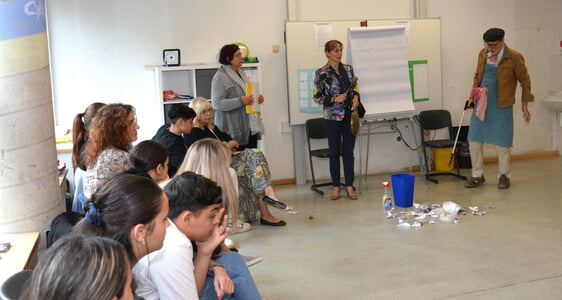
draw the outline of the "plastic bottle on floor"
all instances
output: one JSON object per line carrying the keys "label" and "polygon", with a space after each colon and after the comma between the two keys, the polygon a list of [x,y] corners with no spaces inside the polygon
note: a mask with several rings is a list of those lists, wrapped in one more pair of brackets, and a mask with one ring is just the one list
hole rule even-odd
{"label": "plastic bottle on floor", "polygon": [[383,212],[388,212],[392,207],[392,198],[389,193],[388,189],[390,186],[390,181],[382,181],[383,186],[384,184],[385,190],[382,200]]}

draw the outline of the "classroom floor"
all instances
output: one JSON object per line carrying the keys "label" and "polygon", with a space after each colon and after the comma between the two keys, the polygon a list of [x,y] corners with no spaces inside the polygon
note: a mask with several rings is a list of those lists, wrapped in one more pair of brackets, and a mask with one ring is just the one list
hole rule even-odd
{"label": "classroom floor", "polygon": [[[497,164],[485,164],[486,184],[474,189],[465,189],[463,181],[452,177],[440,177],[439,184],[425,183],[419,172],[415,173],[415,202],[441,203],[447,201],[454,201],[467,210],[469,206],[477,206],[488,213],[483,216],[463,215],[458,224],[442,223],[426,224],[418,228],[399,228],[395,220],[387,219],[382,211],[381,202],[384,189],[380,181],[389,179],[389,175],[369,176],[358,201],[353,201],[343,197],[336,201],[330,201],[331,188],[327,186],[323,197],[311,191],[309,186],[284,185],[276,187],[279,196],[299,212],[295,216],[271,207],[275,215],[287,221],[288,225],[283,228],[254,225],[251,231],[234,235],[233,240],[238,243],[242,254],[263,256],[264,260],[250,269],[264,300],[293,299],[508,299],[562,299],[562,156],[512,161],[512,187],[507,190],[497,190]],[[464,168],[463,174],[470,176],[470,170]]]}

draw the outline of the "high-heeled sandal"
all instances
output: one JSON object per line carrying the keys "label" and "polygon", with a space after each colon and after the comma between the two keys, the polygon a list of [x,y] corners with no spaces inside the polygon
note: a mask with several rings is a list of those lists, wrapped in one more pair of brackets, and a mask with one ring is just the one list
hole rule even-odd
{"label": "high-heeled sandal", "polygon": [[336,195],[336,190],[335,187],[333,191],[330,199],[333,200],[338,200],[340,197],[340,193],[341,189],[339,189],[338,188],[337,193]]}
{"label": "high-heeled sandal", "polygon": [[346,186],[347,197],[352,200],[356,200],[358,199],[358,195],[355,192],[355,188],[352,186],[351,186],[353,193],[350,193],[348,188]]}

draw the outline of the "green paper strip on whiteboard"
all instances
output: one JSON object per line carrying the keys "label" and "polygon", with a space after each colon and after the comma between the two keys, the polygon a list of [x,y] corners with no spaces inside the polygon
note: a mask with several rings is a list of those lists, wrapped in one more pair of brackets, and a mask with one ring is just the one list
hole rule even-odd
{"label": "green paper strip on whiteboard", "polygon": [[408,61],[409,74],[411,87],[412,99],[414,102],[425,101],[429,101],[429,85],[428,60],[415,60],[413,61]]}

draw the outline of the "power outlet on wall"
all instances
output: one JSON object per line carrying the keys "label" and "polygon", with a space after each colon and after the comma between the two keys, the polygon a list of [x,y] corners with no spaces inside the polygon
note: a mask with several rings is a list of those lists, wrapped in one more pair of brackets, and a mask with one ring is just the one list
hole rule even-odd
{"label": "power outlet on wall", "polygon": [[292,128],[290,126],[288,121],[281,121],[281,133],[290,133],[292,132]]}

